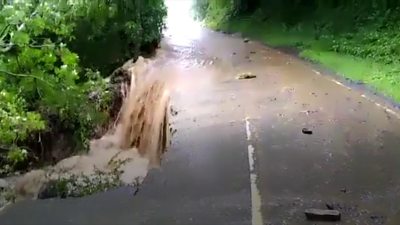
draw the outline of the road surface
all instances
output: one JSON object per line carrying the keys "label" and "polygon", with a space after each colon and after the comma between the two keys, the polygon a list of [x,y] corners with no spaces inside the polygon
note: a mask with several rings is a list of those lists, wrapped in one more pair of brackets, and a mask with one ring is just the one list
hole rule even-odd
{"label": "road surface", "polygon": [[[251,225],[305,225],[322,223],[307,221],[303,211],[309,208],[325,208],[328,203],[343,214],[341,224],[400,225],[400,113],[384,100],[359,87],[352,86],[316,67],[293,56],[265,46],[255,41],[246,42],[238,35],[223,34],[197,27],[167,30],[155,69],[172,77],[170,84],[172,105],[178,113],[172,120],[175,133],[169,150],[165,155],[160,168],[151,170],[135,197],[128,187],[80,199],[34,201],[21,202],[8,208],[0,214],[0,225],[21,224],[60,224],[108,224],[119,225],[132,224],[155,225],[220,225],[224,224]],[[237,80],[236,76],[243,72],[249,72],[258,76],[252,80]],[[302,128],[311,130],[313,135],[303,134]]]}

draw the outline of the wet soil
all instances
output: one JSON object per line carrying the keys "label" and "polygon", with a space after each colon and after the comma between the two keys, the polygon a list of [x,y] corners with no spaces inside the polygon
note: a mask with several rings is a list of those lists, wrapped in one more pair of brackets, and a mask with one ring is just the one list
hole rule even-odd
{"label": "wet soil", "polygon": [[[121,68],[123,76],[128,76],[118,85],[121,101],[119,112],[115,119],[114,125],[111,124],[110,129],[103,137],[91,141],[89,153],[67,158],[61,161],[54,166],[29,172],[8,182],[6,191],[0,193],[14,191],[14,198],[18,201],[29,199],[76,196],[96,193],[96,191],[105,191],[110,188],[126,185],[138,186],[147,174],[148,169],[160,166],[162,155],[169,145],[170,136],[169,116],[170,112],[169,101],[169,93],[165,86],[165,82],[159,79],[157,74],[152,74],[151,69],[153,61],[141,57],[134,63],[128,62]],[[86,189],[81,191],[76,189]]]}
{"label": "wet soil", "polygon": [[[261,211],[263,224],[274,225],[294,225],[327,224],[307,221],[304,211],[311,208],[327,209],[327,205],[343,214],[340,224],[400,225],[400,172],[400,112],[378,96],[371,98],[361,89],[352,89],[318,68],[291,55],[254,41],[245,42],[241,37],[211,31],[189,22],[185,25],[180,17],[172,17],[162,45],[151,68],[151,73],[162,77],[169,92],[174,116],[171,120],[173,129],[172,145],[159,169],[150,171],[141,190],[134,198],[129,198],[126,190],[119,190],[78,200],[37,203],[28,202],[15,205],[5,210],[0,217],[7,224],[50,224],[57,221],[61,224],[83,224],[88,221],[98,224],[150,224],[252,224],[251,211],[252,206],[247,149],[248,142],[254,147],[255,157],[254,171],[258,178],[256,185],[260,192]],[[255,74],[255,79],[236,80],[237,76],[243,73]],[[250,122],[251,139],[246,138],[245,119]],[[17,215],[32,215],[28,222]],[[137,143],[137,136],[129,135],[131,142]],[[52,209],[55,216],[43,217]],[[170,14],[182,16],[182,12],[178,10]],[[128,130],[134,127],[127,123]],[[86,209],[89,204],[94,208]]]}

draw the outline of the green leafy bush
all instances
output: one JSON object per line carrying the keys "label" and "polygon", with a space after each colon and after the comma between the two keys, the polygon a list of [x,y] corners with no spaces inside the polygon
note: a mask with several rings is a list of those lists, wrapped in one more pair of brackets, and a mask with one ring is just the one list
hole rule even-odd
{"label": "green leafy bush", "polygon": [[76,28],[74,32],[75,39],[70,42],[72,48],[80,57],[83,65],[88,67],[97,69],[106,74],[112,71],[119,65],[128,59],[138,57],[140,53],[151,51],[156,47],[161,39],[162,30],[164,27],[164,19],[166,15],[166,8],[162,0],[116,0],[112,1],[106,0],[83,0],[84,4],[74,4],[75,9],[74,14],[76,21]]}
{"label": "green leafy bush", "polygon": [[85,149],[88,145],[88,139],[93,136],[97,127],[102,126],[108,117],[108,107],[112,98],[108,81],[104,79],[110,72],[129,58],[138,56],[142,49],[146,49],[151,45],[157,45],[160,39],[166,13],[165,7],[162,0],[147,1],[143,0],[85,0],[79,1],[57,0],[40,1],[36,0],[10,1],[0,6],[0,119],[0,166],[14,167],[22,162],[38,159],[44,160],[48,159],[59,134],[67,136],[71,149]]}
{"label": "green leafy bush", "polygon": [[196,18],[201,20],[205,20],[205,21],[209,27],[216,28],[222,24],[227,22],[231,18],[236,15],[238,9],[235,5],[231,0],[198,0],[194,2],[193,7],[196,13],[195,14]]}
{"label": "green leafy bush", "polygon": [[[400,54],[400,35],[398,31],[400,24],[400,17],[398,13],[400,6],[400,1],[380,1],[370,0],[362,1],[354,0],[349,1],[289,0],[223,0],[219,1],[215,0],[195,0],[195,8],[200,19],[205,19],[208,24],[222,26],[236,17],[242,18],[250,16],[252,20],[263,22],[268,21],[269,24],[283,24],[287,32],[301,25],[312,27],[315,40],[324,39],[325,42],[330,44],[326,50],[332,50],[337,52],[359,57],[372,59],[381,62],[389,64],[398,63]],[[303,34],[300,32],[292,32],[303,36],[309,34]]]}

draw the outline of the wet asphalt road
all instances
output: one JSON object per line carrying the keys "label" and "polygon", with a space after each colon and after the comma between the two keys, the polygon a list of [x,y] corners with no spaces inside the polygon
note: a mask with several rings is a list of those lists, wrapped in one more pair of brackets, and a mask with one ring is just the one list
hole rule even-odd
{"label": "wet asphalt road", "polygon": [[[156,68],[160,73],[170,74],[171,102],[178,114],[172,118],[173,126],[177,131],[174,135],[170,149],[165,155],[161,167],[151,171],[135,197],[130,189],[124,188],[80,199],[52,200],[19,203],[0,213],[0,224],[115,224],[144,224],[148,225],[169,224],[197,224],[201,225],[240,224],[294,225],[327,224],[307,221],[303,213],[306,208],[326,208],[327,202],[342,212],[342,221],[334,224],[355,225],[400,225],[400,125],[399,112],[384,101],[361,88],[349,88],[341,81],[310,64],[256,42],[245,43],[241,37],[218,33],[203,29],[189,30],[170,29],[166,35]],[[258,76],[254,80],[235,80],[236,75],[242,72],[250,72]],[[312,130],[312,135],[302,134],[303,127]],[[250,149],[254,149],[254,154],[249,154]]]}

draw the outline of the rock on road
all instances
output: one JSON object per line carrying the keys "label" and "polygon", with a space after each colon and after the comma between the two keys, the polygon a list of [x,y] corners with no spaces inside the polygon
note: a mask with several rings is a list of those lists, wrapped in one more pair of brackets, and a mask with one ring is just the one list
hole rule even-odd
{"label": "rock on road", "polygon": [[[335,77],[298,58],[267,47],[255,41],[246,42],[238,36],[219,33],[198,27],[193,30],[179,30],[172,27],[167,31],[155,70],[170,77],[171,97],[172,105],[178,113],[173,119],[173,125],[177,132],[160,168],[152,170],[135,196],[126,188],[79,199],[32,201],[22,202],[12,206],[0,213],[0,225],[23,224],[114,224],[172,225],[177,224],[220,225],[224,224],[257,225],[261,224],[276,225],[309,225],[303,212],[309,208],[326,209],[327,204],[341,213],[341,224],[384,224],[395,225],[400,223],[400,128],[399,111],[393,108],[384,100],[370,94],[361,88],[350,88]],[[250,73],[257,76],[252,79],[236,80],[239,73]]]}

